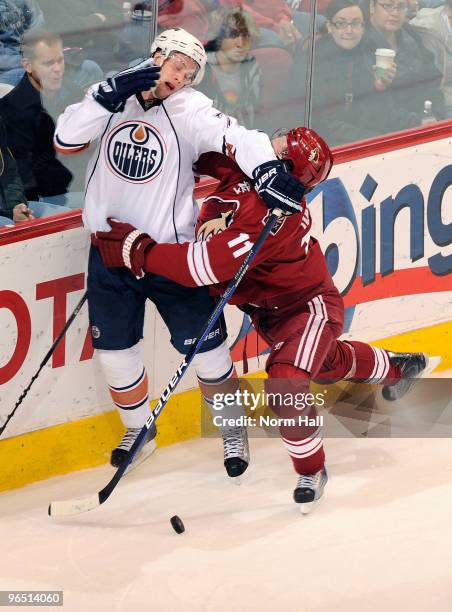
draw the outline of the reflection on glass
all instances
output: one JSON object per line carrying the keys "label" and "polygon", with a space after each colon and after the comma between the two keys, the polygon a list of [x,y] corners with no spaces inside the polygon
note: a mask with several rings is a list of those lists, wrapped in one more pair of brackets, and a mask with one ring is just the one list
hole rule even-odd
{"label": "reflection on glass", "polygon": [[[278,128],[303,123],[311,30],[310,2],[306,0],[254,0],[238,8],[233,0],[147,0],[123,3],[119,0],[0,0],[0,107],[8,146],[14,159],[2,152],[3,164],[2,187],[11,176],[11,159],[23,187],[23,210],[21,218],[30,218],[33,201],[36,215],[43,204],[74,207],[83,205],[83,188],[88,154],[60,158],[53,150],[51,139],[57,117],[68,105],[80,100],[91,85],[148,56],[155,18],[159,32],[170,27],[183,27],[203,41],[208,53],[208,68],[200,87],[222,111],[235,117],[247,127],[254,127],[271,133]],[[420,8],[418,0],[317,0],[313,73],[312,125],[334,146],[426,124],[426,107],[431,121],[452,117],[452,35],[452,0],[433,8]],[[30,44],[30,31],[38,35],[42,28],[55,38]],[[158,17],[152,13],[158,3]]]}
{"label": "reflection on glass", "polygon": [[260,39],[260,33],[255,21],[251,15],[239,7],[224,7],[222,10],[212,13],[207,57],[208,61],[206,72],[200,88],[208,97],[212,99],[216,108],[236,118],[241,123],[249,128],[255,126],[255,116],[258,109],[262,93],[262,70],[252,51]]}

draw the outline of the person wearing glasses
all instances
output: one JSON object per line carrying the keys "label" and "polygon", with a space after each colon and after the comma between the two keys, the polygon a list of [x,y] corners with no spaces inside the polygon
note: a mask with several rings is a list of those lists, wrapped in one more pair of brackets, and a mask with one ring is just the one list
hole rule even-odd
{"label": "person wearing glasses", "polygon": [[386,86],[392,93],[394,102],[398,108],[403,109],[406,114],[411,116],[411,122],[415,125],[420,125],[423,117],[424,101],[431,100],[433,113],[437,119],[445,118],[444,98],[440,86],[441,81],[443,76],[434,63],[434,56],[423,44],[419,33],[409,24],[407,19],[408,7],[407,0],[370,0],[369,9],[370,28],[368,34],[369,43],[373,52],[378,48],[387,48],[396,51],[394,77]]}
{"label": "person wearing glasses", "polygon": [[[394,130],[398,124],[395,120],[391,95],[384,87],[381,91],[373,69],[374,57],[365,37],[365,21],[362,9],[357,0],[332,0],[325,13],[327,21],[316,44],[316,58],[314,66],[314,78],[312,116],[312,126],[333,146],[377,136]],[[388,81],[394,74],[388,70]]]}

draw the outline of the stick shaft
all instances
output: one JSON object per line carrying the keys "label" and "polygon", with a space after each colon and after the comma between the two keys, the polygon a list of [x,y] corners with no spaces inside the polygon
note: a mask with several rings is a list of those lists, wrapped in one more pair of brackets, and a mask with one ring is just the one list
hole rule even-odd
{"label": "stick shaft", "polygon": [[96,494],[84,499],[79,499],[53,502],[49,505],[48,512],[50,516],[69,516],[79,514],[93,509],[104,503],[109,497],[133,460],[144,441],[147,431],[162,412],[172,394],[215,323],[221,314],[226,304],[234,292],[259,251],[268,235],[272,230],[281,214],[280,210],[273,210],[265,225],[245,259],[240,266],[236,274],[229,284],[217,305],[206,323],[204,330],[196,343],[188,353],[160,397],[158,402],[129,451],[127,457],[117,469],[113,477],[105,487]]}
{"label": "stick shaft", "polygon": [[85,292],[81,299],[68,319],[60,332],[41,362],[39,367],[35,374],[32,377],[29,384],[24,390],[18,399],[11,413],[7,417],[4,424],[0,428],[0,437],[18,408],[25,398],[34,382],[38,377],[42,369],[47,363],[77,315],[82,307],[87,298],[87,292]]}

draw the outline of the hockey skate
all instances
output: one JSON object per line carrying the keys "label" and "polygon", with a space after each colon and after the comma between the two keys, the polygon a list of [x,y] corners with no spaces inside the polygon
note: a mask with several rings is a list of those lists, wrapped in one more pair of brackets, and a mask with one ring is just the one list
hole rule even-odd
{"label": "hockey skate", "polygon": [[[116,448],[112,451],[111,456],[110,463],[113,467],[118,468],[128,456],[129,451],[141,431],[141,428],[128,428],[122,439]],[[130,466],[127,468],[126,473],[128,473],[143,462],[146,459],[156,450],[156,444],[155,439],[157,431],[155,425],[148,430],[141,448],[135,456]]]}
{"label": "hockey skate", "polygon": [[250,457],[247,432],[246,427],[238,427],[222,428],[221,431],[224,448],[224,466],[229,477],[234,479],[242,475],[248,467]]}
{"label": "hockey skate", "polygon": [[328,480],[327,470],[324,468],[311,475],[300,475],[297,482],[297,485],[294,491],[293,496],[295,502],[300,505],[300,512],[303,514],[308,514],[319,502],[322,497],[324,488]]}
{"label": "hockey skate", "polygon": [[423,353],[399,353],[387,351],[390,361],[392,365],[400,367],[401,373],[401,379],[390,385],[383,386],[382,393],[383,398],[388,401],[394,401],[399,399],[409,392],[412,387],[416,384],[418,378],[426,374],[429,363],[429,359],[427,355]]}

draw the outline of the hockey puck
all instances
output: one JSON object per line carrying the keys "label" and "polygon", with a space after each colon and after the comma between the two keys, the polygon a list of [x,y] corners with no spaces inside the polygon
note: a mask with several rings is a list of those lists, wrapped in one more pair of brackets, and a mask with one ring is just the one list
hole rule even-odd
{"label": "hockey puck", "polygon": [[170,521],[173,528],[176,532],[176,533],[180,534],[184,532],[185,531],[185,527],[180,517],[176,515],[172,517],[171,517]]}

